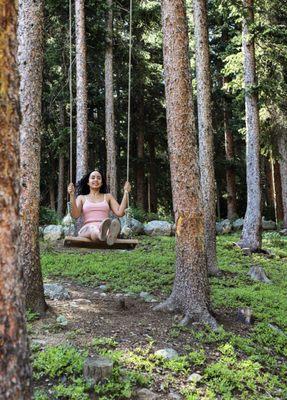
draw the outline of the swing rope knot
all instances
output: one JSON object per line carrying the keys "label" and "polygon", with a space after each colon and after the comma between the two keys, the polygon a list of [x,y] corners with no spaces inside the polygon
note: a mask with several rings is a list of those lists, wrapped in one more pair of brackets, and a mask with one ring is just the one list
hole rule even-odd
{"label": "swing rope knot", "polygon": [[71,215],[71,204],[69,201],[67,204],[67,215],[63,218],[62,223],[62,225],[66,226],[70,226],[74,224],[74,221]]}

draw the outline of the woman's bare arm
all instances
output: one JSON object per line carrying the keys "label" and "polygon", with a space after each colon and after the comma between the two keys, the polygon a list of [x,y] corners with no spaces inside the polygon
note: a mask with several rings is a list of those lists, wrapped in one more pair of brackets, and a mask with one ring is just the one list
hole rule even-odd
{"label": "woman's bare arm", "polygon": [[84,197],[81,195],[79,195],[76,199],[75,194],[75,189],[73,184],[71,182],[68,187],[68,192],[70,196],[71,210],[71,214],[73,218],[78,218],[81,216],[83,204]]}
{"label": "woman's bare arm", "polygon": [[127,208],[128,200],[127,202],[128,196],[128,192],[125,192],[122,201],[120,205],[115,198],[110,194],[108,196],[109,204],[112,211],[117,217],[123,217],[125,214],[125,209]]}
{"label": "woman's bare arm", "polygon": [[115,198],[110,194],[108,196],[108,200],[112,211],[117,217],[121,217],[125,215],[125,209],[127,208],[128,204],[128,195],[131,190],[131,186],[129,182],[127,181],[124,186],[124,195],[121,204],[119,204]]}

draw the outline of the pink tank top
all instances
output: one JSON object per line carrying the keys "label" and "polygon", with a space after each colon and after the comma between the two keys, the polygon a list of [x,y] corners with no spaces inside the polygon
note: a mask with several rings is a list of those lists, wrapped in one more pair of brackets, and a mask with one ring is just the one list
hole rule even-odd
{"label": "pink tank top", "polygon": [[85,201],[83,205],[82,212],[83,212],[84,224],[96,222],[100,222],[109,217],[110,208],[108,202],[106,201],[106,197],[104,194],[104,200],[96,203],[89,200],[85,197]]}

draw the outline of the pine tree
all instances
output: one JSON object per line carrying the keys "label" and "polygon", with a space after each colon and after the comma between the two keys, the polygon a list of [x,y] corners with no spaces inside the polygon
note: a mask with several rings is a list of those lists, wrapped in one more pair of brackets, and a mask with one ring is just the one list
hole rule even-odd
{"label": "pine tree", "polygon": [[176,273],[172,292],[169,298],[157,307],[158,310],[169,311],[181,311],[185,313],[185,317],[182,323],[187,324],[191,320],[201,321],[216,328],[216,322],[209,312],[209,285],[208,287],[205,241],[204,214],[202,208],[202,198],[200,184],[197,142],[192,98],[190,68],[188,54],[188,35],[185,4],[183,0],[162,0],[163,44],[168,140],[170,159],[173,204],[176,220]]}
{"label": "pine tree", "polygon": [[112,11],[113,4],[113,0],[107,0],[108,10],[107,16],[106,33],[105,67],[105,115],[106,137],[107,160],[107,164],[106,168],[107,172],[107,182],[109,186],[111,194],[115,197],[117,197],[117,169],[116,160],[117,156],[115,132],[114,113],[114,104],[113,81],[113,9]]}
{"label": "pine tree", "polygon": [[278,139],[278,148],[280,156],[279,165],[280,163],[281,183],[282,193],[283,215],[284,215],[283,222],[284,228],[287,228],[287,131],[283,130],[280,135]]}
{"label": "pine tree", "polygon": [[76,180],[79,181],[88,171],[88,126],[87,103],[87,90],[86,51],[85,28],[85,21],[84,0],[75,0],[76,35],[76,69],[77,91],[77,139],[76,162]]}
{"label": "pine tree", "polygon": [[198,126],[199,142],[199,152],[201,187],[203,198],[205,221],[205,235],[207,259],[208,270],[210,274],[215,275],[219,273],[216,254],[216,187],[214,167],[213,127],[212,124],[212,108],[211,91],[210,68],[207,19],[206,0],[193,0],[194,19],[196,62],[197,92]]}
{"label": "pine tree", "polygon": [[19,42],[18,55],[20,78],[20,105],[22,116],[20,132],[21,189],[20,204],[21,226],[21,239],[20,258],[24,272],[26,299],[26,307],[40,314],[45,312],[46,306],[44,295],[42,275],[40,265],[39,242],[38,238],[39,224],[40,182],[41,116],[42,75],[43,63],[43,1],[19,0],[19,17],[18,38]]}
{"label": "pine tree", "polygon": [[1,36],[0,43],[0,92],[1,96],[0,107],[0,185],[1,189],[0,198],[0,239],[1,243],[0,250],[0,340],[1,344],[0,369],[0,399],[5,400],[27,400],[31,398],[30,382],[31,372],[29,365],[27,338],[24,315],[24,290],[22,270],[19,260],[19,240],[20,236],[19,215],[19,197],[20,181],[19,158],[19,84],[17,66],[17,1],[6,0],[1,2],[0,9]]}
{"label": "pine tree", "polygon": [[245,215],[242,236],[239,245],[243,248],[250,248],[253,252],[261,248],[261,199],[260,176],[260,164],[259,160],[260,144],[258,96],[256,72],[255,53],[254,38],[250,29],[251,26],[254,22],[254,4],[253,0],[243,0],[243,20],[242,47],[244,63],[245,102],[246,122],[246,168],[247,190],[247,207]]}

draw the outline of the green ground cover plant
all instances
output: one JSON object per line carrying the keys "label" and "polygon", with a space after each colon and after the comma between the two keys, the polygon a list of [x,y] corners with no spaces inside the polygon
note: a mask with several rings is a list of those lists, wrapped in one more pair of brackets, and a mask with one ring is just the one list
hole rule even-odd
{"label": "green ground cover plant", "polygon": [[[187,346],[183,349],[184,353],[178,359],[167,361],[154,356],[154,345],[152,341],[144,348],[131,349],[124,352],[117,348],[117,342],[112,338],[95,338],[92,344],[94,351],[112,358],[115,363],[115,371],[110,380],[95,389],[100,400],[131,398],[135,386],[153,385],[155,377],[160,376],[162,387],[177,390],[188,400],[205,399],[210,400],[220,398],[225,400],[240,399],[287,399],[286,373],[287,345],[287,309],[286,288],[287,240],[275,234],[264,234],[263,247],[271,250],[272,256],[261,254],[246,256],[231,244],[238,239],[238,235],[218,236],[218,262],[224,276],[211,279],[211,295],[213,309],[220,313],[236,315],[237,307],[251,307],[256,322],[245,333],[236,333],[229,329],[221,327],[216,331],[205,328],[201,330],[174,325],[170,332],[170,337],[175,341],[179,339],[182,332],[188,332],[197,344],[196,348]],[[139,248],[131,252],[102,252],[90,254],[58,253],[51,250],[42,252],[42,264],[44,277],[68,277],[85,284],[96,286],[105,281],[111,291],[137,293],[144,291],[152,293],[156,296],[167,295],[171,290],[174,274],[174,238],[163,238],[142,238]],[[69,377],[69,384],[58,382],[54,389],[59,399],[69,398],[77,400],[86,400],[87,389],[77,373]],[[251,265],[261,265],[272,283],[265,284],[252,281],[247,274]],[[45,360],[52,350],[46,350],[47,355],[38,355],[34,365],[36,376],[49,376],[50,372],[44,370]],[[203,377],[198,383],[188,381],[188,377],[195,367]],[[67,394],[70,389],[74,396],[78,393],[83,397],[71,397]],[[216,354],[216,359],[210,359],[210,351]],[[54,371],[54,375],[59,379],[59,375]],[[43,396],[36,400],[46,400]],[[72,390],[75,385],[81,388]],[[54,365],[50,359],[49,366]],[[69,357],[73,359],[73,351]]]}
{"label": "green ground cover plant", "polygon": [[[41,352],[38,348],[34,357],[35,380],[45,377],[55,378],[54,385],[50,391],[50,397],[42,390],[35,390],[35,400],[44,400],[48,398],[59,399],[86,400],[90,398],[88,394],[95,393],[98,400],[119,399],[130,399],[134,394],[136,387],[150,387],[156,379],[160,379],[162,389],[175,389],[182,394],[185,399],[217,399],[218,394],[221,399],[227,400],[238,399],[270,399],[271,392],[277,398],[284,399],[287,393],[278,376],[265,371],[260,363],[249,358],[241,358],[231,344],[227,343],[221,345],[217,348],[220,354],[215,362],[208,363],[204,355],[204,350],[194,351],[186,355],[178,357],[172,360],[166,360],[154,354],[153,343],[149,344],[145,347],[139,347],[130,351],[123,351],[114,348],[115,344],[104,346],[102,338],[98,338],[93,343],[100,342],[100,348],[96,346],[97,353],[113,360],[114,364],[112,376],[99,384],[91,385],[84,381],[81,375],[84,359],[76,357],[76,367],[71,371],[70,367],[74,362],[77,349],[70,347],[67,353],[67,346],[50,347]],[[195,364],[201,367],[201,382],[194,382],[187,380]],[[60,368],[54,369],[56,364],[60,364]],[[47,360],[50,364],[43,363],[43,360]],[[109,343],[108,337],[105,343]]]}

